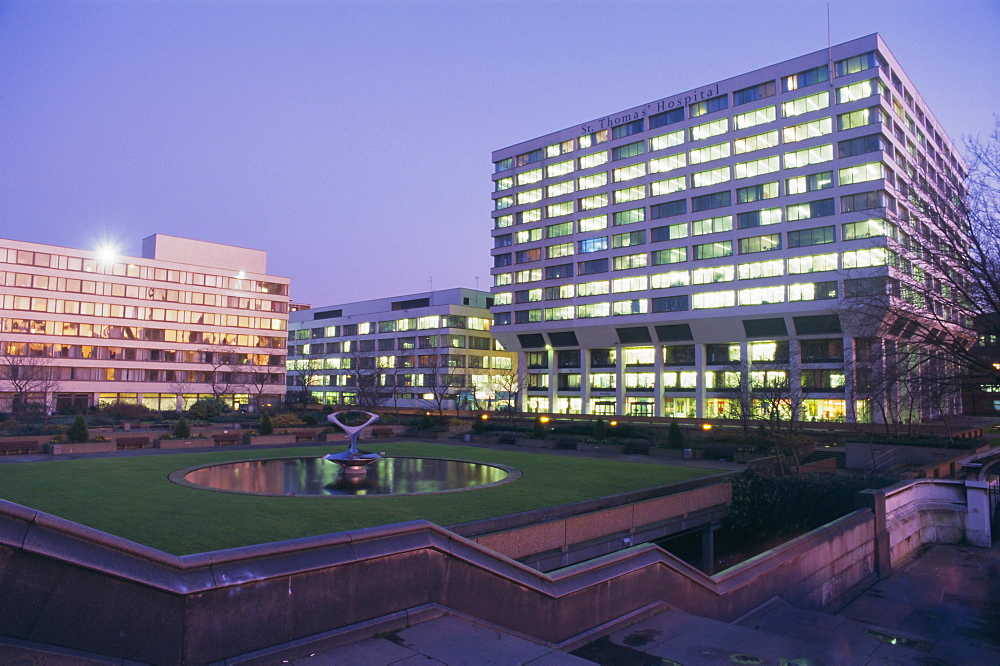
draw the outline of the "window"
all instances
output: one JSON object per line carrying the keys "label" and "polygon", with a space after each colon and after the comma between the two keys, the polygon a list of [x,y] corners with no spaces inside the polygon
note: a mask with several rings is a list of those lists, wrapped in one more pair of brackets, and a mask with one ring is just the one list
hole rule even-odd
{"label": "window", "polygon": [[686,295],[677,295],[679,296],[660,297],[651,299],[651,311],[655,313],[685,311],[689,310],[689,297]]}
{"label": "window", "polygon": [[645,142],[641,141],[623,145],[612,149],[612,159],[617,160],[624,159],[644,154],[645,150]]}
{"label": "window", "polygon": [[543,158],[543,150],[541,148],[519,155],[515,156],[515,166],[518,167],[539,161]]}
{"label": "window", "polygon": [[494,267],[501,267],[508,266],[512,264],[512,255],[509,253],[505,253],[503,254],[499,254],[494,256]]}
{"label": "window", "polygon": [[692,174],[692,188],[696,188],[718,184],[730,181],[730,168],[726,166],[710,170]]}
{"label": "window", "polygon": [[723,143],[715,144],[690,150],[690,164],[694,165],[729,157],[731,152],[729,141]]}
{"label": "window", "polygon": [[580,136],[578,139],[578,145],[580,149],[585,149],[598,144],[608,141],[610,137],[609,131],[605,129],[586,135]]}
{"label": "window", "polygon": [[833,148],[832,144],[826,144],[797,151],[785,153],[785,168],[796,168],[829,161],[833,159]]}
{"label": "window", "polygon": [[839,130],[846,130],[873,124],[884,122],[883,111],[878,107],[857,110],[838,115],[837,118]]}
{"label": "window", "polygon": [[614,203],[626,203],[643,199],[646,195],[644,185],[640,185],[613,191]]}
{"label": "window", "polygon": [[682,223],[652,228],[650,231],[650,242],[658,242],[670,240],[674,240],[687,237],[688,235],[687,223]]}
{"label": "window", "polygon": [[692,298],[692,309],[702,309],[724,307],[733,307],[736,303],[736,296],[735,291],[722,291],[718,292],[710,292],[698,294],[694,294]]}
{"label": "window", "polygon": [[738,264],[737,269],[738,279],[743,280],[770,277],[778,277],[784,275],[784,260],[779,259],[775,260]]}
{"label": "window", "polygon": [[515,243],[520,244],[538,241],[542,238],[542,228],[536,228],[534,229],[523,230],[515,233]]}
{"label": "window", "polygon": [[503,215],[499,216],[495,219],[495,228],[505,228],[513,225],[513,215]]}
{"label": "window", "polygon": [[511,324],[511,312],[494,312],[493,315],[493,325],[496,326],[508,325]]}
{"label": "window", "polygon": [[876,79],[861,81],[843,87],[837,88],[837,99],[838,103],[845,103],[854,101],[868,97],[874,94],[881,94],[887,96],[883,85]]}
{"label": "window", "polygon": [[609,302],[596,303],[576,305],[576,314],[577,318],[583,318],[606,317],[610,316],[611,311]]}
{"label": "window", "polygon": [[654,137],[649,140],[649,151],[655,151],[664,149],[678,145],[683,144],[684,140],[684,130],[678,130],[676,131]]}
{"label": "window", "polygon": [[515,220],[516,224],[529,224],[541,220],[542,216],[542,210],[537,208],[515,213]]}
{"label": "window", "polygon": [[574,181],[570,180],[554,184],[546,187],[546,197],[557,197],[572,193],[574,192]]}
{"label": "window", "polygon": [[874,52],[859,55],[836,62],[836,72],[838,77],[843,76],[879,66],[880,57]]}
{"label": "window", "polygon": [[750,111],[734,116],[734,129],[739,130],[744,129],[771,122],[776,121],[776,106],[772,106],[774,105]]}
{"label": "window", "polygon": [[658,219],[685,214],[687,211],[687,203],[685,199],[676,201],[653,205],[650,208],[650,215],[651,219]]}
{"label": "window", "polygon": [[546,259],[553,259],[574,255],[574,246],[572,242],[569,243],[566,243],[548,246],[546,249]]}
{"label": "window", "polygon": [[546,279],[553,279],[573,277],[573,264],[569,263],[570,264],[565,264],[545,267],[545,275]]}
{"label": "window", "polygon": [[857,268],[862,268],[876,266],[883,266],[889,264],[889,252],[886,248],[876,247],[874,248],[845,251],[842,256],[844,269]]}
{"label": "window", "polygon": [[780,169],[780,158],[776,155],[745,162],[735,164],[735,178],[738,179],[748,178],[775,172]]}
{"label": "window", "polygon": [[799,220],[816,218],[835,214],[835,203],[833,198],[790,205],[786,207],[787,219],[790,222]]}
{"label": "window", "polygon": [[649,174],[663,173],[686,166],[686,153],[679,153],[651,160],[649,161]]}
{"label": "window", "polygon": [[609,263],[607,258],[602,259],[591,260],[578,263],[578,275],[587,275],[608,272]]}
{"label": "window", "polygon": [[706,114],[723,110],[728,108],[728,96],[719,96],[689,105],[690,115],[692,118],[701,116]]}
{"label": "window", "polygon": [[508,170],[513,168],[513,158],[507,158],[494,163],[496,173]]}
{"label": "window", "polygon": [[614,169],[612,173],[613,181],[618,182],[626,181],[646,175],[646,164],[643,162]]}
{"label": "window", "polygon": [[732,281],[735,279],[735,268],[733,265],[704,268],[699,268],[691,271],[691,283],[696,285]]}
{"label": "window", "polygon": [[825,172],[788,179],[786,181],[786,194],[798,194],[825,189],[833,187],[832,171]]}
{"label": "window", "polygon": [[782,103],[782,115],[786,118],[792,117],[829,107],[829,92],[824,91],[819,93],[799,98]]}
{"label": "window", "polygon": [[583,211],[591,210],[606,206],[608,202],[608,198],[607,194],[600,194],[584,198],[579,200],[580,210]]}
{"label": "window", "polygon": [[545,227],[545,234],[546,238],[554,238],[573,234],[573,221],[568,221]]}
{"label": "window", "polygon": [[542,280],[542,269],[530,269],[516,272],[515,275],[515,282],[519,284],[524,283],[528,283]]}
{"label": "window", "polygon": [[780,234],[772,234],[739,239],[739,252],[741,255],[746,254],[763,252],[781,249],[781,238]]}
{"label": "window", "polygon": [[762,200],[775,198],[779,196],[779,183],[777,181],[768,183],[740,188],[736,189],[737,199],[737,203],[748,203]]}
{"label": "window", "polygon": [[727,190],[725,191],[703,195],[692,198],[692,212],[698,212],[706,210],[714,209],[731,205],[731,191]]}
{"label": "window", "polygon": [[727,231],[731,231],[733,227],[733,218],[731,215],[723,216],[698,220],[692,222],[692,235],[696,236]]}
{"label": "window", "polygon": [[733,252],[732,241],[727,240],[725,241],[720,241],[693,246],[693,256],[694,260],[700,260],[732,256]]}
{"label": "window", "polygon": [[780,223],[782,220],[781,208],[768,208],[754,211],[749,211],[737,214],[737,226],[741,229],[763,226]]}
{"label": "window", "polygon": [[840,185],[846,185],[883,179],[885,176],[885,167],[879,162],[874,162],[841,169],[838,174]]}
{"label": "window", "polygon": [[527,250],[523,250],[515,252],[515,263],[519,264],[540,261],[542,257],[541,248],[534,248]]}
{"label": "window", "polygon": [[550,308],[546,308],[544,311],[544,316],[545,320],[550,321],[570,320],[574,318],[574,308],[571,306],[565,306]]}
{"label": "window", "polygon": [[651,189],[650,196],[660,196],[672,194],[686,189],[686,180],[685,176],[678,176],[676,177],[654,182],[650,184]]}
{"label": "window", "polygon": [[495,210],[501,210],[510,207],[514,205],[514,201],[513,197],[509,196],[503,196],[505,197],[500,197],[494,200]]}
{"label": "window", "polygon": [[686,262],[688,256],[686,247],[681,247],[655,251],[652,253],[653,265],[662,265]]}
{"label": "window", "polygon": [[625,225],[645,221],[645,208],[636,208],[615,213],[613,217],[613,224],[616,226]]}
{"label": "window", "polygon": [[868,297],[887,294],[890,286],[885,277],[867,277],[865,278],[849,279],[845,280],[844,287],[845,287],[844,294],[846,298]]}
{"label": "window", "polygon": [[864,211],[872,211],[884,209],[895,210],[895,202],[882,191],[870,191],[841,197],[841,209],[842,213]]}
{"label": "window", "polygon": [[779,144],[779,135],[777,130],[767,132],[734,140],[734,154],[741,154],[763,149],[775,147]]}
{"label": "window", "polygon": [[509,234],[502,234],[494,237],[494,247],[498,248],[510,246],[512,243],[512,235],[508,233]]}
{"label": "window", "polygon": [[541,200],[543,195],[541,187],[536,189],[528,190],[517,193],[516,198],[518,205],[530,204]]}
{"label": "window", "polygon": [[688,271],[683,270],[681,271],[673,271],[665,273],[655,274],[650,277],[650,288],[657,289],[690,285],[690,275]]}
{"label": "window", "polygon": [[737,106],[769,97],[775,95],[775,85],[774,81],[769,81],[753,86],[734,91],[733,96],[733,105]]}
{"label": "window", "polygon": [[574,212],[573,201],[567,201],[556,204],[548,205],[546,209],[546,215],[551,218],[570,214]]}
{"label": "window", "polygon": [[832,121],[831,117],[827,117],[783,128],[782,133],[783,143],[790,143],[822,136],[829,134],[833,131]]}
{"label": "window", "polygon": [[528,184],[532,184],[542,180],[543,177],[541,168],[523,172],[517,175],[517,183],[519,186]]}
{"label": "window", "polygon": [[607,215],[601,215],[581,219],[577,222],[580,233],[605,229],[607,226]]}
{"label": "window", "polygon": [[[788,298],[789,302],[807,301],[836,299],[838,297],[837,280],[821,282],[789,285],[788,290]],[[802,345],[805,346],[805,340]]]}
{"label": "window", "polygon": [[870,219],[864,221],[842,224],[843,241],[875,237],[887,236],[895,239],[898,235],[896,227],[892,224],[882,219]]}
{"label": "window", "polygon": [[608,239],[605,235],[604,237],[597,237],[578,241],[578,250],[580,254],[602,251],[608,249]]}
{"label": "window", "polygon": [[505,177],[494,181],[495,187],[495,191],[500,191],[504,190],[509,189],[514,186],[514,181],[512,177]]}
{"label": "window", "polygon": [[644,131],[644,120],[642,119],[641,119],[615,126],[612,130],[612,139],[620,139]]}
{"label": "window", "polygon": [[519,304],[542,301],[542,289],[531,289],[529,290],[522,290],[514,292],[514,303]]}
{"label": "window", "polygon": [[545,300],[561,300],[573,298],[575,293],[574,285],[570,284],[571,285],[563,285],[552,287],[547,287],[545,290]]}
{"label": "window", "polygon": [[723,118],[692,127],[691,126],[690,131],[692,141],[705,139],[728,132],[728,126],[729,122],[728,118]]}
{"label": "window", "polygon": [[542,309],[533,309],[531,310],[514,311],[514,322],[517,324],[532,323],[542,321]]}
{"label": "window", "polygon": [[645,291],[648,287],[648,280],[647,276],[632,276],[634,277],[621,278],[615,279],[611,281],[611,289],[612,293],[623,293],[633,291]]}
{"label": "window", "polygon": [[742,289],[738,291],[738,303],[742,306],[782,303],[785,302],[785,286],[770,286],[768,287],[761,287]]}
{"label": "window", "polygon": [[577,292],[580,297],[603,295],[610,293],[610,283],[606,280],[596,281],[581,283],[577,286]]}
{"label": "window", "polygon": [[783,77],[782,82],[782,91],[786,92],[795,90],[829,80],[829,67],[825,64],[818,67],[814,68],[789,76]]}
{"label": "window", "polygon": [[684,108],[678,108],[672,110],[657,114],[649,117],[649,129],[653,129],[675,123],[680,122],[684,120]]}
{"label": "window", "polygon": [[838,256],[836,253],[817,255],[788,258],[788,275],[837,270],[838,264]]}
{"label": "window", "polygon": [[834,225],[788,232],[788,248],[802,247],[835,242],[835,236]]}
{"label": "window", "polygon": [[646,240],[646,232],[644,230],[618,234],[612,236],[612,246],[615,248],[621,248],[645,244]]}
{"label": "window", "polygon": [[494,286],[498,286],[497,287],[509,285],[513,283],[513,275],[510,273],[500,273],[495,275],[494,276]]}
{"label": "window", "polygon": [[880,134],[874,134],[838,142],[839,157],[843,158],[873,152],[880,151],[887,147],[887,143]]}
{"label": "window", "polygon": [[613,271],[645,267],[647,264],[647,257],[646,253],[633,254],[618,256],[613,258]]}
{"label": "window", "polygon": [[559,163],[548,165],[546,168],[546,177],[558,177],[570,173],[574,170],[573,160],[568,160]]}
{"label": "window", "polygon": [[582,170],[605,164],[608,160],[607,150],[598,152],[579,157],[579,168]]}

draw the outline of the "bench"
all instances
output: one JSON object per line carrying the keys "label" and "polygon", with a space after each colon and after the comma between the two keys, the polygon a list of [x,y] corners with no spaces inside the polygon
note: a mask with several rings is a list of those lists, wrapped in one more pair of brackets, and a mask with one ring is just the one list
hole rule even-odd
{"label": "bench", "polygon": [[242,435],[238,433],[218,433],[212,435],[215,445],[228,445],[235,444],[242,441]]}
{"label": "bench", "polygon": [[14,441],[0,442],[0,455],[14,455],[36,453],[41,452],[42,448],[40,444],[32,440],[25,440],[21,441]]}
{"label": "bench", "polygon": [[311,431],[297,431],[294,433],[296,442],[308,442],[317,441],[318,436],[321,431],[317,430]]}
{"label": "bench", "polygon": [[393,428],[389,427],[375,427],[371,429],[371,437],[375,438],[382,437],[391,437],[395,434]]}
{"label": "bench", "polygon": [[120,450],[123,449],[139,449],[151,446],[151,439],[147,436],[135,436],[131,437],[118,437],[116,440],[116,448]]}

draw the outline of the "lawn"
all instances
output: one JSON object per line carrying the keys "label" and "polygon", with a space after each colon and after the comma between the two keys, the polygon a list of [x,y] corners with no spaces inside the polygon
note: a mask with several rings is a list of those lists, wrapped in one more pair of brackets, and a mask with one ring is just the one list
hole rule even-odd
{"label": "lawn", "polygon": [[167,552],[180,555],[361,528],[422,518],[442,526],[671,483],[716,473],[712,470],[508,451],[424,443],[379,444],[378,449],[392,455],[439,457],[499,463],[518,468],[524,475],[516,482],[479,490],[434,495],[365,497],[266,497],[204,491],[176,485],[167,479],[171,472],[188,467],[247,458],[323,455],[331,450],[329,446],[253,451],[217,451],[183,454],[0,464],[0,498],[66,518]]}

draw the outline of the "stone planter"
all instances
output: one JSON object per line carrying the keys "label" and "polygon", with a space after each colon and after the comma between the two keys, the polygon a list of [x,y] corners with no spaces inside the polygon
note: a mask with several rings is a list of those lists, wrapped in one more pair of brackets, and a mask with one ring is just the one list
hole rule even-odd
{"label": "stone planter", "polygon": [[551,449],[556,448],[558,444],[557,440],[551,439],[540,439],[516,437],[513,443],[517,446]]}
{"label": "stone planter", "polygon": [[296,442],[296,434],[282,434],[280,435],[256,435],[247,437],[250,445],[265,445],[288,444],[292,444]]}
{"label": "stone planter", "polygon": [[579,451],[596,452],[614,454],[620,454],[624,452],[625,445],[578,442],[575,449]]}
{"label": "stone planter", "polygon": [[678,449],[655,447],[651,447],[648,452],[648,456],[652,457],[678,460],[683,458],[684,453],[684,449]]}
{"label": "stone planter", "polygon": [[106,442],[65,443],[52,443],[48,444],[48,450],[51,455],[82,454],[93,453],[111,452],[116,450],[116,445],[114,441]]}
{"label": "stone planter", "polygon": [[214,447],[214,441],[210,438],[196,438],[192,439],[162,439],[158,440],[154,443],[155,448],[166,449],[180,449],[189,448],[210,447]]}
{"label": "stone planter", "polygon": [[432,439],[445,438],[448,436],[448,432],[430,431],[415,430],[407,432],[407,436],[422,439]]}

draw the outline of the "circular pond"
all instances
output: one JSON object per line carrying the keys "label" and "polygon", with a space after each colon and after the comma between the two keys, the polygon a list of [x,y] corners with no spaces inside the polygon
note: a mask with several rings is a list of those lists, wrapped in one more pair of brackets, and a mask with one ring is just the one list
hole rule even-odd
{"label": "circular pond", "polygon": [[170,475],[171,480],[180,484],[198,488],[237,493],[283,496],[339,496],[402,495],[446,492],[478,488],[510,482],[520,477],[520,472],[509,467],[457,460],[404,457],[385,457],[370,465],[360,475],[342,475],[338,465],[318,457],[298,457],[246,460],[181,470]]}

